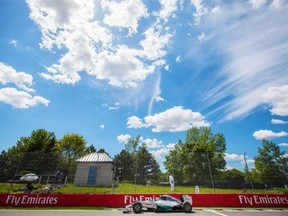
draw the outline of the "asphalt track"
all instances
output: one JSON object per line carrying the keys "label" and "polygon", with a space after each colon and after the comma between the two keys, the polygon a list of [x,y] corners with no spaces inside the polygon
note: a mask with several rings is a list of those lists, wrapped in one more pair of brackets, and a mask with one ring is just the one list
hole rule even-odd
{"label": "asphalt track", "polygon": [[[121,215],[123,216],[131,214],[124,214],[119,210],[115,209],[111,210],[70,210],[24,210],[0,209],[0,216],[117,216]],[[241,209],[237,210],[229,209],[196,209],[190,214],[197,216],[238,216],[242,215],[249,216],[288,216],[288,209],[270,210],[266,209],[265,210],[249,209]],[[139,215],[148,216],[157,215],[181,216],[188,214],[180,212],[174,213],[176,212],[170,213],[163,213],[145,212]]]}

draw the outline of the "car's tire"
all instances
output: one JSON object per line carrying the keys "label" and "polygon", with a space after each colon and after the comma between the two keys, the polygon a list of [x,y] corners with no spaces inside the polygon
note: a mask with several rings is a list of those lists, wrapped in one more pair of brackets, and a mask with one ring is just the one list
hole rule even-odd
{"label": "car's tire", "polygon": [[132,208],[133,208],[134,213],[141,213],[142,209],[142,204],[138,202],[136,203],[134,203]]}
{"label": "car's tire", "polygon": [[183,204],[183,211],[186,213],[191,213],[192,211],[192,205],[189,203],[187,202]]}
{"label": "car's tire", "polygon": [[147,208],[147,211],[150,212],[154,212],[156,210],[153,208]]}

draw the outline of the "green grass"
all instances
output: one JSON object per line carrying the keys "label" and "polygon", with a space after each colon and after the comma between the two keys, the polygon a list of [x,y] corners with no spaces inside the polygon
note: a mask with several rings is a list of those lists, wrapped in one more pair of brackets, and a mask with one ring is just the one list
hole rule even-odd
{"label": "green grass", "polygon": [[[195,186],[176,186],[174,192],[170,192],[170,186],[152,186],[136,185],[128,183],[122,183],[113,189],[112,187],[77,187],[72,184],[69,184],[64,187],[56,188],[52,193],[69,194],[130,194],[139,193],[144,194],[149,193],[164,194],[168,193],[189,194],[195,194]],[[259,190],[254,190],[249,189],[245,191],[236,189],[218,189],[206,188],[200,187],[200,194],[210,194],[214,193],[219,194],[229,193],[227,194],[236,193],[286,193],[285,189],[281,189]],[[11,187],[10,183],[0,183],[0,193],[23,193],[19,190],[18,192],[17,189],[23,188],[26,184],[15,184]],[[38,188],[35,192],[41,192],[41,188],[39,185]]]}

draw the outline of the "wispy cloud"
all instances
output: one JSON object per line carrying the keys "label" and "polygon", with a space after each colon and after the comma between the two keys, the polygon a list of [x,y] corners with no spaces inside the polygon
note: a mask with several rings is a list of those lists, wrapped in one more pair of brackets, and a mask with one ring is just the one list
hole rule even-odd
{"label": "wispy cloud", "polygon": [[[253,5],[236,3],[232,2],[227,5],[219,5],[220,9],[217,15],[212,13],[213,6],[205,10],[200,5],[201,1],[196,1],[198,2],[195,6],[199,11],[203,11],[198,16],[201,20],[201,26],[200,30],[204,32],[206,36],[200,45],[202,50],[209,46],[208,55],[210,55],[210,59],[223,59],[221,65],[216,66],[208,84],[213,87],[206,91],[203,101],[206,107],[209,107],[217,104],[218,110],[223,116],[222,120],[230,120],[248,115],[254,108],[264,103],[275,105],[271,100],[264,100],[260,96],[266,94],[270,88],[281,87],[288,83],[288,76],[285,68],[288,67],[287,57],[288,51],[288,29],[286,26],[288,4],[285,4],[280,7],[276,8],[269,5],[260,4],[256,6],[256,1]],[[262,9],[257,10],[258,7]]]}
{"label": "wispy cloud", "polygon": [[161,95],[161,87],[160,89],[161,81],[161,76],[159,73],[156,79],[156,82],[154,82],[154,87],[153,94],[150,100],[148,111],[149,116],[152,112],[154,102],[158,100],[159,98],[161,101],[160,93]]}

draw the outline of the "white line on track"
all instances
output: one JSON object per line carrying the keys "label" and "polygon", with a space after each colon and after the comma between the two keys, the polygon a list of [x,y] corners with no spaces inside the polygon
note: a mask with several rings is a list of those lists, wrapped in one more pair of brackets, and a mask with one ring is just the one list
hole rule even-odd
{"label": "white line on track", "polygon": [[221,216],[227,216],[227,215],[220,213],[214,210],[204,210]]}

